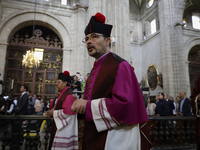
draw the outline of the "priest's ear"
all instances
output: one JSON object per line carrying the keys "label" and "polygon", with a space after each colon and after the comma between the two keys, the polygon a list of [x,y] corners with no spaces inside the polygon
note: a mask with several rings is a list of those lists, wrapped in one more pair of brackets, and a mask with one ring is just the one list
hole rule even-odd
{"label": "priest's ear", "polygon": [[110,46],[108,47],[111,48],[111,41],[110,37],[107,37],[106,40],[106,46]]}
{"label": "priest's ear", "polygon": [[70,82],[69,84],[67,81],[63,82],[67,85],[65,86],[70,86]]}

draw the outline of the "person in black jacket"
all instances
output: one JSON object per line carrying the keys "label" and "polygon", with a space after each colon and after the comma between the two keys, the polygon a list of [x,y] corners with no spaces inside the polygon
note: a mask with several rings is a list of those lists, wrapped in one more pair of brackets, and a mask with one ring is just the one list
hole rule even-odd
{"label": "person in black jacket", "polygon": [[190,99],[186,97],[186,93],[183,91],[182,90],[179,94],[179,95],[181,99],[180,104],[178,110],[180,116],[192,116],[191,110]]}
{"label": "person in black jacket", "polygon": [[165,93],[164,95],[164,99],[167,101],[168,105],[168,115],[173,115],[173,110],[175,109],[173,101],[168,99],[168,95]]}
{"label": "person in black jacket", "polygon": [[28,102],[29,98],[27,93],[25,92],[29,89],[28,88],[26,85],[22,85],[20,88],[21,95],[18,102],[17,107],[19,107],[19,115],[27,115],[28,106]]}
{"label": "person in black jacket", "polygon": [[74,81],[72,85],[71,83],[71,88],[75,95],[79,98],[81,98],[81,94],[79,93],[77,93],[77,91],[81,92],[81,84],[79,80],[78,82],[78,77],[76,75],[73,77]]}
{"label": "person in black jacket", "polygon": [[156,103],[155,115],[158,116],[167,116],[168,114],[169,106],[167,102],[164,98],[164,93],[160,93],[162,92],[158,93],[158,96],[159,102]]}

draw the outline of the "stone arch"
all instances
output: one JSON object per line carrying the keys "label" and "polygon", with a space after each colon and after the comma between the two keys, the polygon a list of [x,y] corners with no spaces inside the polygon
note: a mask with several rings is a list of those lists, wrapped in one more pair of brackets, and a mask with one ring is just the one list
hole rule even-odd
{"label": "stone arch", "polygon": [[[36,25],[42,25],[54,31],[59,37],[62,40],[63,44],[63,49],[71,49],[71,38],[70,29],[68,25],[63,23],[63,22],[51,14],[46,13],[42,12],[36,12],[36,23],[39,23]],[[27,22],[29,26],[30,24],[34,17],[34,12],[32,11],[25,11],[18,14],[12,16],[3,22],[3,23],[0,27],[0,42],[6,44],[7,44],[10,36],[12,34],[16,31],[26,26],[27,26]],[[26,24],[23,24],[24,23]]]}
{"label": "stone arch", "polygon": [[194,46],[199,45],[200,45],[200,38],[194,38],[190,39],[185,45],[187,46],[185,46],[184,55],[184,59],[187,63],[188,59],[188,56],[190,51]]}
{"label": "stone arch", "polygon": [[[9,37],[16,31],[24,27],[29,25],[32,20],[33,22],[34,16],[35,11],[22,11],[17,14],[12,15],[0,24],[0,48],[1,54],[0,61],[2,62],[0,65],[0,72],[2,77],[4,77],[5,58],[6,58],[7,45],[9,42]],[[71,30],[69,26],[70,25],[68,25],[62,21],[57,17],[51,14],[45,12],[37,11],[36,14],[35,20],[38,25],[42,25],[54,31],[59,37],[62,42],[63,50],[63,55],[64,55],[68,58],[70,58],[71,53],[70,52],[72,49],[71,43],[72,40],[70,30]],[[67,62],[67,59],[63,59],[63,64],[67,64],[69,65],[70,64],[65,62]]]}
{"label": "stone arch", "polygon": [[191,90],[190,89],[191,89],[190,80],[189,63],[188,58],[190,50],[195,46],[198,45],[200,45],[200,38],[193,38],[189,40],[188,41],[185,45],[185,49],[183,51],[184,54],[183,55],[184,57],[183,58],[186,63],[187,64],[189,65],[185,65],[185,73],[187,74],[186,78],[187,76],[186,82],[187,80],[187,85],[189,86],[189,91],[190,91],[189,95],[191,94]]}

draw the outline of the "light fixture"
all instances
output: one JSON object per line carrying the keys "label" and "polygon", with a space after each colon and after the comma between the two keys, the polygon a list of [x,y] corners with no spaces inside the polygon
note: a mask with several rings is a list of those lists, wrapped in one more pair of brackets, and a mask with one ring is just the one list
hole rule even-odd
{"label": "light fixture", "polygon": [[28,68],[29,68],[29,73],[31,73],[31,69],[34,67],[37,68],[39,66],[40,62],[38,58],[36,57],[34,52],[32,48],[31,52],[30,50],[26,52],[26,55],[23,55],[22,66],[24,66]]}
{"label": "light fixture", "polygon": [[[29,73],[31,73],[31,69],[34,68],[35,68],[39,67],[40,63],[40,61],[36,55],[37,55],[34,51],[32,46],[30,51],[29,49],[24,56],[23,54],[22,66],[24,66],[28,68],[29,68]],[[35,0],[35,8],[34,15],[33,28],[32,37],[34,36],[35,24],[36,8],[37,0]],[[33,42],[33,37],[32,39],[32,44]]]}

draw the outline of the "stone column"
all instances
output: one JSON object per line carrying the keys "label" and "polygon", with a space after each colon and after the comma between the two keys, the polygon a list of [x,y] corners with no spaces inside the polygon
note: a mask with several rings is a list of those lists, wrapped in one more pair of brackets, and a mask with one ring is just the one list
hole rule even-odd
{"label": "stone column", "polygon": [[[5,67],[6,57],[7,47],[7,43],[0,42],[0,54],[1,52],[0,59],[0,72],[1,76],[0,74],[0,80],[3,80],[4,82],[4,75]],[[2,94],[2,86],[0,86],[0,94]]]}
{"label": "stone column", "polygon": [[172,45],[173,51],[172,55],[173,61],[174,81],[175,85],[173,86],[175,87],[174,92],[176,96],[179,95],[180,91],[185,91],[188,96],[190,95],[189,80],[188,65],[187,61],[189,60],[185,60],[184,51],[183,53],[184,47],[183,28],[182,26],[174,26],[178,23],[182,24],[183,22],[183,15],[186,4],[186,0],[180,0],[176,2],[172,0],[171,1],[171,7],[174,7],[174,15],[173,13],[174,19],[173,17],[172,23],[173,27],[172,28]]}
{"label": "stone column", "polygon": [[84,8],[80,7],[79,9],[78,7],[77,14],[77,32],[76,36],[77,34],[76,41],[77,44],[76,49],[77,53],[76,54],[76,61],[77,63],[75,73],[77,72],[77,71],[81,73],[81,75],[85,76],[85,52],[84,48],[85,50],[85,45],[82,41],[85,36],[84,34],[85,26],[86,26],[85,23],[85,16],[86,10]]}
{"label": "stone column", "polygon": [[72,50],[68,48],[64,48],[62,49],[63,51],[63,60],[62,65],[63,63],[62,68],[62,72],[67,70],[67,72],[68,70],[71,74],[73,70],[73,68],[71,64],[71,60]]}
{"label": "stone column", "polygon": [[[174,27],[176,23],[182,23],[182,22],[185,0],[177,0],[176,2],[173,0],[159,0],[158,5],[159,18],[160,26],[161,48],[161,60],[162,64],[163,84],[163,88],[164,92],[174,97],[182,90],[187,91],[185,79],[186,77],[185,69],[183,66],[185,65],[183,59],[182,61],[180,57],[181,53],[181,50],[183,50],[183,42],[182,27],[180,26]],[[180,73],[180,69],[184,69],[181,71]]]}
{"label": "stone column", "polygon": [[0,59],[0,71],[1,75],[0,78],[3,79],[4,79],[5,64],[6,60],[7,45],[7,43],[0,42],[0,54],[1,52]]}
{"label": "stone column", "polygon": [[130,36],[129,17],[129,0],[111,0],[106,2],[108,3],[106,4],[107,8],[107,14],[106,12],[107,19],[106,23],[114,25],[113,26],[112,32],[111,34],[114,41],[112,44],[112,51],[128,61],[130,64],[131,59],[130,54]]}
{"label": "stone column", "polygon": [[[172,55],[172,49],[171,40],[172,30],[173,26],[171,22],[172,10],[171,9],[169,3],[171,2],[164,0],[160,0],[158,3],[159,20],[160,24],[160,28],[161,46],[161,59],[162,65],[163,83],[163,91],[168,94],[170,95],[174,95],[174,85],[175,87],[174,80],[173,68]],[[169,11],[170,9],[171,11]]]}
{"label": "stone column", "polygon": [[102,14],[106,15],[107,6],[106,5],[106,0],[90,0],[89,3],[89,9],[88,7],[89,15],[89,20],[90,18],[90,17],[94,15],[98,12],[102,13]]}

